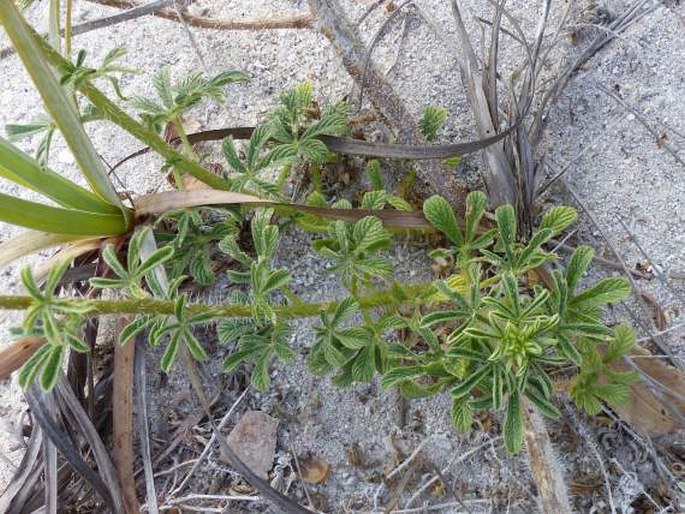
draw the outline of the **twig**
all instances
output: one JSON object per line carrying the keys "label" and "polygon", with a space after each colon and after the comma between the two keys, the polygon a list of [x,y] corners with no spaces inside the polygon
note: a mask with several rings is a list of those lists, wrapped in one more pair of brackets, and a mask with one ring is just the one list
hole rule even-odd
{"label": "twig", "polygon": [[[216,439],[215,434],[212,434],[210,440],[205,447],[193,466],[178,486],[169,493],[169,496],[172,497],[182,490],[195,472],[201,463],[211,450],[211,448]],[[224,428],[230,419],[235,410],[245,397],[250,390],[246,388],[225,414],[221,420],[217,428],[220,430]]]}
{"label": "twig", "polygon": [[629,236],[631,240],[646,261],[652,266],[654,274],[664,287],[670,291],[672,295],[677,297],[681,295],[673,288],[664,275],[653,263],[654,261],[649,256],[641,244],[635,233],[628,227],[620,216],[614,215]]}
{"label": "twig", "polygon": [[[176,0],[157,0],[144,5],[137,6],[112,16],[109,16],[86,22],[73,26],[70,32],[72,36],[86,33],[97,29],[111,26],[151,14],[174,3]],[[8,47],[0,50],[0,60],[1,60],[15,53],[14,47]],[[64,36],[64,29],[60,32]]]}
{"label": "twig", "polygon": [[402,494],[407,485],[416,472],[421,463],[421,459],[417,459],[410,464],[405,473],[393,488],[392,495],[384,510],[385,514],[390,514],[393,512],[397,512],[395,509],[399,503]]}
{"label": "twig", "polygon": [[609,460],[615,467],[635,485],[640,488],[640,494],[642,494],[658,509],[662,508],[655,500],[647,491],[644,486],[640,481],[635,478],[634,474],[629,473],[616,458],[612,457]]}
{"label": "twig", "polygon": [[154,475],[155,478],[170,474],[175,472],[182,468],[195,464],[199,459],[191,459],[179,463],[161,471],[156,472]]}
{"label": "twig", "polygon": [[297,454],[291,444],[290,450],[296,465],[297,472],[302,484],[303,489],[309,505],[310,509],[314,509],[314,504],[310,495],[308,487],[303,477],[301,468]]}
{"label": "twig", "polygon": [[612,514],[616,514],[616,508],[613,497],[611,485],[605,465],[597,447],[587,429],[578,418],[576,414],[566,399],[562,397],[562,404],[567,415],[571,420],[576,431],[583,439],[594,455],[599,465],[603,478],[604,484],[608,497],[609,504]]}
{"label": "twig", "polygon": [[603,413],[607,415],[638,444],[649,454],[653,462],[662,475],[668,477],[672,484],[676,484],[677,480],[671,471],[661,460],[658,456],[650,437],[645,434],[644,438],[636,433],[633,429],[610,409],[605,406],[603,409]]}
{"label": "twig", "polygon": [[415,459],[423,448],[433,437],[429,436],[422,441],[410,455],[391,472],[386,476],[387,481],[390,479],[401,471],[408,467],[411,462]]}
{"label": "twig", "polygon": [[191,494],[177,499],[168,500],[165,505],[164,505],[159,508],[167,508],[170,506],[190,501],[245,501],[254,502],[264,500],[259,496],[235,495],[223,495],[201,494]]}
{"label": "twig", "polygon": [[[491,504],[490,500],[482,499],[476,500],[464,500],[460,502],[457,501],[406,509],[401,509],[393,511],[393,514],[416,514],[433,511],[437,511],[451,509],[465,505],[475,507],[477,506],[483,508]],[[374,510],[367,514],[385,514],[385,511]],[[459,511],[449,510],[450,514],[461,514]],[[486,512],[486,509],[481,511]],[[471,511],[466,511],[470,514]]]}
{"label": "twig", "polygon": [[176,13],[178,18],[181,23],[188,38],[191,46],[197,57],[203,69],[208,76],[210,75],[209,69],[205,61],[196,39],[189,26],[186,20],[186,16],[185,15],[178,6],[174,6],[174,10]]}
{"label": "twig", "polygon": [[683,166],[685,166],[685,160],[679,156],[677,151],[670,145],[667,140],[661,139],[658,131],[651,127],[651,126],[647,120],[637,108],[631,105],[611,90],[600,84],[596,84],[597,88],[622,106],[633,114],[638,121],[642,124],[645,129],[653,135],[656,141],[661,141],[661,147],[671,154],[677,162]]}
{"label": "twig", "polygon": [[[312,28],[313,20],[311,16],[305,15],[285,17],[281,19],[262,19],[247,21],[237,21],[220,19],[216,19],[192,15],[186,15],[185,18],[187,23],[192,26],[200,28],[231,31],[246,30],[252,31],[259,30],[294,29],[308,29]],[[89,2],[113,7],[121,9],[127,9],[138,7],[138,4],[128,0],[88,0]],[[175,12],[169,9],[165,9],[154,13],[154,16],[177,22],[179,21]]]}
{"label": "twig", "polygon": [[[494,442],[489,440],[463,453],[457,452],[447,465],[443,469],[424,484],[423,484],[419,490],[410,497],[405,506],[407,508],[427,489],[441,478],[440,474],[444,475],[454,465],[462,462],[483,449],[491,445]],[[502,436],[498,436],[495,441],[501,440]]]}
{"label": "twig", "polygon": [[[598,230],[610,249],[617,259],[626,277],[630,282],[633,289],[636,293],[639,289],[631,272],[626,265],[621,254],[611,241],[602,227],[601,227],[593,213],[581,200],[579,196],[573,188],[562,178],[563,184],[581,209],[588,217],[592,223]],[[664,354],[668,355],[673,365],[677,367],[673,359],[671,350],[657,338],[654,337],[649,328],[645,326],[645,330],[649,333],[653,342]],[[645,308],[642,298],[638,296],[641,305],[644,310]]]}

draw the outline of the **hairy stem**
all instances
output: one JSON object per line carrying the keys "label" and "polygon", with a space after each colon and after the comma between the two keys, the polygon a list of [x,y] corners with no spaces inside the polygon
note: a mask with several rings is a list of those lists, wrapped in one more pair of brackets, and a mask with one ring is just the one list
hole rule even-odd
{"label": "hairy stem", "polygon": [[[157,134],[138,122],[105,96],[100,90],[87,80],[79,81],[77,87],[104,116],[108,120],[115,124],[154,150],[180,170],[189,174],[204,183],[216,189],[229,190],[231,186],[229,182],[206,169],[196,162],[174,149]],[[50,64],[58,68],[64,66],[69,63],[57,52],[48,45],[39,35],[32,31],[33,37],[40,47],[43,55]]]}
{"label": "hairy stem", "polygon": [[[173,315],[175,303],[171,301],[159,300],[149,298],[139,299],[106,300],[100,299],[93,300],[74,298],[72,299],[59,299],[63,301],[67,300],[75,306],[82,306],[87,305],[91,310],[86,314],[91,317],[109,314],[152,314]],[[242,317],[251,317],[251,306],[230,304],[213,305],[202,303],[188,304],[186,309],[189,316],[202,313],[210,314],[213,318]],[[304,303],[278,307],[273,309],[280,318],[297,318],[315,316],[339,300],[333,300],[328,302],[314,303]],[[385,306],[397,300],[396,295],[390,290],[386,290],[358,298],[361,308],[367,308]],[[33,299],[29,296],[16,296],[6,295],[0,297],[0,310],[24,310],[32,305]],[[406,285],[402,288],[406,299],[402,303],[410,303],[420,301],[418,297],[432,287],[428,282],[419,284]]]}

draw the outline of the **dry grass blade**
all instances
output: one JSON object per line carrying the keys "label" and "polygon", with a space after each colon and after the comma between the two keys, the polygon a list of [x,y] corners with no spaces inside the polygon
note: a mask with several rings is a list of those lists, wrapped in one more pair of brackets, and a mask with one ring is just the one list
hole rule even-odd
{"label": "dry grass blade", "polygon": [[0,382],[8,379],[12,373],[19,369],[46,341],[43,337],[32,336],[30,337],[23,337],[4,345],[0,350]]}
{"label": "dry grass blade", "polygon": [[600,50],[644,16],[658,7],[649,0],[639,0],[611,23],[606,30],[599,34],[591,44],[578,56],[574,62],[563,70],[553,84],[546,92],[543,97],[530,130],[532,144],[536,145],[541,138],[548,115],[548,111],[555,103],[575,73],[591,58]]}
{"label": "dry grass blade", "polygon": [[53,234],[42,232],[29,230],[23,232],[19,235],[11,239],[0,244],[0,268],[3,268],[15,260],[35,252],[64,244],[75,240],[74,236],[66,234]]}
{"label": "dry grass blade", "polygon": [[[44,487],[44,509],[49,514],[56,514],[58,506],[58,479],[57,456],[57,450],[55,446],[48,437],[43,440],[43,465]],[[56,408],[53,400],[47,402],[47,410],[51,419],[56,419]]]}
{"label": "dry grass blade", "polygon": [[[491,113],[486,94],[483,88],[483,78],[478,68],[478,61],[464,24],[459,6],[456,0],[451,0],[451,6],[461,51],[455,51],[467,91],[468,101],[475,119],[477,131],[480,137],[490,137],[496,134],[495,121],[491,117]],[[516,188],[507,159],[501,146],[493,145],[484,150],[487,171],[483,176],[488,192],[491,203],[495,206],[506,204],[515,204]],[[461,57],[464,53],[466,57]]]}
{"label": "dry grass blade", "polygon": [[269,204],[273,203],[255,196],[238,193],[207,189],[203,190],[187,191],[171,191],[149,195],[142,196],[135,200],[135,211],[137,217],[141,217],[160,214],[170,211],[205,205],[220,204],[246,204],[250,205],[261,204]]}
{"label": "dry grass blade", "polygon": [[78,449],[74,446],[70,437],[66,435],[50,416],[47,405],[47,396],[34,385],[26,394],[27,401],[36,420],[47,436],[59,450],[62,455],[83,479],[88,482],[102,499],[107,507],[116,514],[124,514],[124,507],[118,494],[113,495],[101,477],[83,460]]}
{"label": "dry grass blade", "polygon": [[[114,413],[113,420],[113,435],[114,457],[117,476],[122,489],[124,505],[126,512],[132,514],[141,511],[137,500],[134,473],[133,426],[133,392],[135,348],[135,344],[120,345],[118,341],[114,341],[114,379],[112,407]],[[122,318],[117,321],[117,334],[131,319]]]}
{"label": "dry grass blade", "polygon": [[525,427],[524,434],[527,452],[533,477],[537,486],[542,512],[558,514],[571,514],[572,511],[564,478],[557,463],[558,459],[554,451],[542,417],[535,407],[526,400],[523,404],[524,423]]}
{"label": "dry grass blade", "polygon": [[106,485],[116,507],[122,504],[121,495],[118,483],[116,479],[116,472],[105,446],[96,428],[79,402],[70,386],[66,380],[63,379],[58,382],[55,391],[56,396],[69,412],[74,422],[79,434],[83,436],[87,442],[97,465],[98,472],[103,481]]}
{"label": "dry grass blade", "polygon": [[[316,28],[328,39],[338,55],[342,58],[343,65],[360,88],[361,86],[366,52],[357,29],[350,21],[337,0],[309,0],[310,8],[315,19]],[[397,135],[399,141],[410,144],[420,144],[423,140],[418,123],[408,111],[405,104],[392,87],[373,66],[369,66],[364,79],[366,96],[391,130]],[[463,205],[467,192],[465,186],[442,163],[429,161],[422,164],[419,170],[421,178],[425,180],[433,191],[439,191],[455,205]],[[496,135],[493,131],[490,135]]]}
{"label": "dry grass blade", "polygon": [[242,205],[248,207],[272,206],[285,211],[309,213],[323,218],[353,222],[367,216],[377,216],[388,228],[430,230],[434,230],[420,211],[412,211],[379,210],[359,209],[327,208],[296,204],[270,201],[254,196],[237,193],[207,189],[190,191],[171,191],[149,195],[138,198],[135,202],[136,216],[141,217],[160,214],[170,211],[184,208],[211,205],[230,204]]}
{"label": "dry grass blade", "polygon": [[0,512],[6,513],[17,512],[21,511],[24,503],[21,497],[23,492],[26,496],[26,493],[33,488],[33,483],[36,479],[38,458],[42,445],[42,430],[38,427],[34,427],[20,464],[16,472],[8,484],[0,497]]}

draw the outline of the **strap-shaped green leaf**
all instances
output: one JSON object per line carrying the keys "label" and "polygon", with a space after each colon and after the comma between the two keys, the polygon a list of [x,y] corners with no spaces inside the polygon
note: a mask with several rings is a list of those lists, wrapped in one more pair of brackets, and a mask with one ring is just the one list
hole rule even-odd
{"label": "strap-shaped green leaf", "polygon": [[43,58],[41,49],[28,26],[12,0],[0,0],[0,21],[42,98],[46,108],[62,134],[84,176],[97,195],[105,201],[123,210],[124,208],[111,182],[100,158],[84,130],[73,102],[59,84],[54,74]]}
{"label": "strap-shaped green leaf", "polygon": [[20,199],[0,193],[0,221],[40,231],[58,234],[70,234],[86,236],[103,236],[118,235],[126,232],[127,228],[126,220],[123,214],[104,214],[49,206],[38,203]]}
{"label": "strap-shaped green leaf", "polygon": [[37,192],[65,207],[70,207],[85,211],[114,214],[121,210],[110,203],[104,201],[91,192],[75,184],[48,168],[42,166],[35,160],[20,150],[4,138],[0,137],[0,176],[22,186]]}

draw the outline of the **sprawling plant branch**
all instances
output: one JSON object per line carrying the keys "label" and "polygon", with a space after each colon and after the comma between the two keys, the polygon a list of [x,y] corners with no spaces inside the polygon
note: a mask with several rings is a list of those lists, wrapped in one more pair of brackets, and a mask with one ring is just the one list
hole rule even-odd
{"label": "sprawling plant branch", "polygon": [[[69,300],[75,306],[86,306],[90,309],[86,315],[93,317],[110,314],[174,314],[175,302],[149,298],[139,299],[106,300],[102,299],[93,300],[78,298],[74,298]],[[196,303],[187,305],[187,311],[188,315],[207,314],[214,318],[241,317],[252,317],[251,305],[220,304],[216,305],[204,303]],[[279,317],[287,319],[315,316],[338,302],[336,299],[328,302],[310,303],[301,303],[273,308],[275,312]],[[389,305],[398,300],[396,292],[392,290],[385,290],[357,298],[362,308],[369,308]],[[33,300],[31,296],[9,295],[2,295],[0,299],[0,310],[24,310],[30,307]],[[428,283],[405,285],[400,288],[405,299],[401,303],[415,303],[420,295],[433,287]]]}

